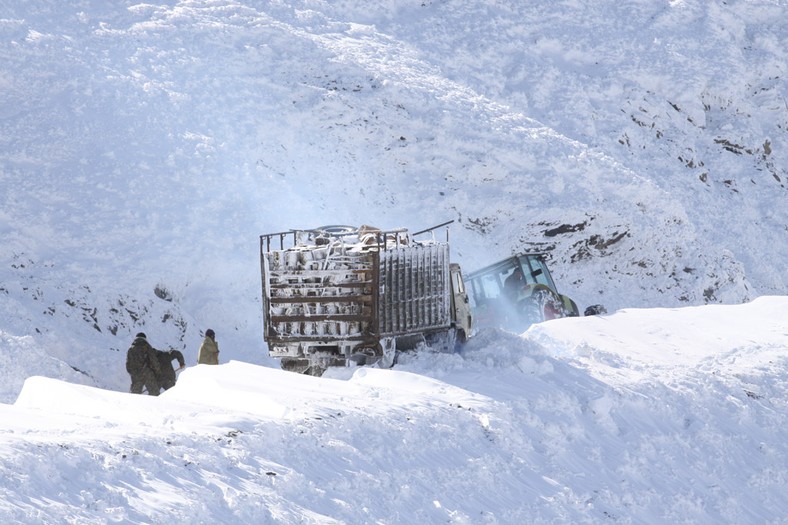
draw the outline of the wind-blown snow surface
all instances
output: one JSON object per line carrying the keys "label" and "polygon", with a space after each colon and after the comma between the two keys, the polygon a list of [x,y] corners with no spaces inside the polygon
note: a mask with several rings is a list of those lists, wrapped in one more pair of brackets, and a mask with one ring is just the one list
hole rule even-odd
{"label": "wind-blown snow surface", "polygon": [[1,405],[0,450],[0,519],[4,523],[379,523],[383,524],[450,523],[785,524],[788,511],[788,298],[764,297],[745,305],[668,309],[628,309],[609,316],[555,320],[535,326],[521,336],[495,332],[482,333],[459,354],[421,353],[405,357],[393,369],[363,368],[331,370],[327,377],[316,378],[236,361],[216,366],[201,365],[182,371],[177,385],[157,398],[103,390],[42,377],[29,377],[14,405]]}

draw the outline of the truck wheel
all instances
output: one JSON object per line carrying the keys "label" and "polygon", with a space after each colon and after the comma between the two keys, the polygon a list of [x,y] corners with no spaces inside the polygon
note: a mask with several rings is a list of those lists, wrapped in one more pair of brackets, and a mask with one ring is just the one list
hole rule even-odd
{"label": "truck wheel", "polygon": [[529,297],[520,301],[518,307],[522,319],[529,324],[537,323],[548,320],[564,317],[564,311],[561,302],[549,288],[536,288]]}
{"label": "truck wheel", "polygon": [[532,324],[544,321],[542,308],[536,297],[532,296],[522,300],[517,304],[518,312],[522,321],[526,326]]}

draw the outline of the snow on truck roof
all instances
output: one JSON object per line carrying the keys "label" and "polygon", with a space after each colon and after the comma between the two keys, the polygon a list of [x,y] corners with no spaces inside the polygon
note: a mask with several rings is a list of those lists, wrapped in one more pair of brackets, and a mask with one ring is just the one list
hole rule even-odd
{"label": "snow on truck roof", "polygon": [[[329,245],[341,245],[348,251],[384,250],[399,247],[419,246],[437,244],[441,242],[435,239],[434,232],[437,228],[447,225],[454,221],[449,221],[411,234],[407,228],[398,228],[385,230],[369,225],[354,226],[340,225],[331,225],[310,229],[294,229],[284,232],[266,234],[260,235],[261,251],[266,252],[272,250],[272,245],[278,245],[279,249],[308,250],[323,248]],[[433,236],[420,240],[413,239],[415,236],[432,232]],[[446,241],[448,243],[448,231]]]}

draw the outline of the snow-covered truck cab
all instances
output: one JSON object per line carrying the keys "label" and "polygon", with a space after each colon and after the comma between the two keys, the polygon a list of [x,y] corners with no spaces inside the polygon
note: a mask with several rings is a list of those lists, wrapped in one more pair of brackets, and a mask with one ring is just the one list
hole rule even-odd
{"label": "snow-covered truck cab", "polygon": [[523,253],[500,261],[469,274],[465,280],[476,327],[487,326],[498,327],[514,330],[523,330],[534,323],[557,318],[580,315],[576,303],[568,297],[559,293],[548,268],[544,254],[538,253]]}
{"label": "snow-covered truck cab", "polygon": [[[449,258],[448,229],[445,241],[435,240],[434,231],[450,222],[411,234],[407,229],[380,230],[372,227],[329,226],[308,230],[298,230],[260,235],[264,336],[270,356],[279,358],[283,369],[320,376],[329,366],[343,366],[350,363],[392,365],[398,351],[418,348],[421,343],[453,349],[456,340],[464,341],[470,333],[470,310],[459,267],[451,264]],[[416,239],[430,233],[427,239]]]}

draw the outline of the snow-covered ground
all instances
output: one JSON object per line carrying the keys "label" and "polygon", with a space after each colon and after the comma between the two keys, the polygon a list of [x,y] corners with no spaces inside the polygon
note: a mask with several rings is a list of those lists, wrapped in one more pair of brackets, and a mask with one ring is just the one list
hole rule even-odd
{"label": "snow-covered ground", "polygon": [[[483,1],[165,0],[155,3],[40,0],[0,3],[0,407],[1,521],[5,523],[732,523],[786,523],[786,394],[788,215],[788,4],[785,0]],[[546,251],[560,291],[584,306],[601,302],[612,315],[548,322],[523,335],[481,331],[459,355],[424,354],[403,359],[393,370],[338,369],[319,379],[281,373],[262,340],[258,235],[336,223],[420,230],[451,219],[451,256],[469,272],[517,251]],[[157,399],[129,395],[124,353],[137,331],[145,331],[155,346],[183,350],[188,364],[176,388]],[[194,367],[202,332],[216,330],[222,366]]]}
{"label": "snow-covered ground", "polygon": [[334,369],[319,379],[234,360],[218,366],[197,365],[182,371],[177,385],[157,398],[109,391],[42,377],[30,377],[13,405],[0,405],[3,423],[0,427],[0,518],[3,523],[348,523],[412,524],[417,523],[508,524],[534,523],[717,524],[785,524],[788,514],[788,297],[762,297],[746,305],[667,309],[628,309],[609,316],[555,320],[535,326],[521,336],[494,331],[481,333],[459,354],[420,353],[406,356],[391,370],[369,367]]}

